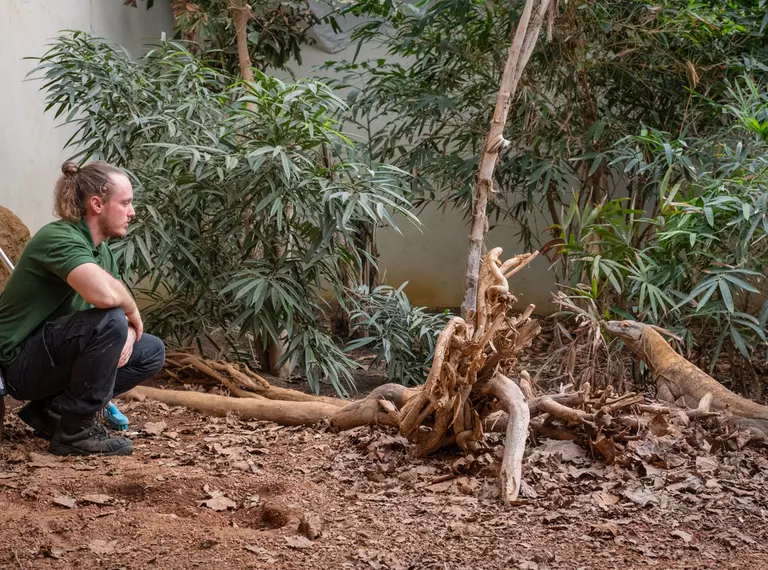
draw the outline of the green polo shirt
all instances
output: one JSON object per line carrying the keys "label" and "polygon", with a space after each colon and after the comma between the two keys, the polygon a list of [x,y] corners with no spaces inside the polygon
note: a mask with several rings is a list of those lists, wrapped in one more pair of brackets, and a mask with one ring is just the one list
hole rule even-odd
{"label": "green polo shirt", "polygon": [[23,251],[0,297],[0,365],[7,365],[13,362],[20,352],[23,341],[40,326],[63,316],[93,307],[67,284],[66,278],[73,269],[85,263],[95,263],[117,278],[118,270],[114,256],[105,242],[95,246],[90,230],[84,220],[77,223],[60,220],[46,225],[33,236]]}

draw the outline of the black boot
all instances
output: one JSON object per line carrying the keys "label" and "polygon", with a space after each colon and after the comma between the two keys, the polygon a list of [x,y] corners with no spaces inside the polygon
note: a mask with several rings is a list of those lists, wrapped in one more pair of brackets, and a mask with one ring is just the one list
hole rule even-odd
{"label": "black boot", "polygon": [[97,415],[87,418],[79,418],[63,417],[50,443],[49,451],[55,455],[93,455],[97,454],[110,456],[117,455],[128,455],[132,454],[133,449],[131,440],[124,437],[110,436],[105,428],[100,422]]}
{"label": "black boot", "polygon": [[18,415],[21,420],[29,426],[33,428],[37,434],[47,439],[51,438],[56,430],[60,417],[60,411],[50,404],[50,400],[36,400],[28,402],[19,412]]}

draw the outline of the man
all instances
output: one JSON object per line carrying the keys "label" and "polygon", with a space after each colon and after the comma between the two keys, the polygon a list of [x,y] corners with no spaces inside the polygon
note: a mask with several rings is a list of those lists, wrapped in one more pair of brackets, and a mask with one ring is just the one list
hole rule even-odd
{"label": "man", "polygon": [[55,212],[60,219],[41,228],[27,244],[0,297],[0,367],[10,395],[19,400],[32,400],[18,412],[21,419],[40,433],[51,438],[50,452],[59,455],[128,455],[133,451],[131,439],[109,435],[100,421],[100,413],[108,401],[154,375],[163,366],[165,351],[162,341],[143,332],[142,320],[132,295],[118,279],[117,264],[106,242],[108,238],[125,236],[129,222],[134,217],[132,185],[122,170],[103,162],[94,162],[80,168],[73,162],[65,162],[55,192]]}

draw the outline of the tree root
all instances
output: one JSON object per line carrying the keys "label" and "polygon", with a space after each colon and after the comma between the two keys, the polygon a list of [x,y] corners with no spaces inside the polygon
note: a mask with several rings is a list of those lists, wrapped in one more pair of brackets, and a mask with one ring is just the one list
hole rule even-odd
{"label": "tree root", "polygon": [[138,386],[119,397],[123,399],[143,400],[148,398],[173,406],[183,406],[216,416],[225,416],[231,413],[244,420],[251,420],[255,419],[273,422],[288,426],[301,425],[309,426],[314,425],[339,411],[340,407],[320,401],[311,401],[307,402],[271,400],[257,396],[256,398],[242,398],[222,396],[192,391],[168,390],[142,386]]}
{"label": "tree root", "polygon": [[[520,352],[528,346],[541,329],[531,317],[535,306],[531,305],[520,315],[511,316],[511,309],[516,300],[510,292],[506,277],[524,268],[537,254],[522,254],[504,262],[500,262],[501,248],[495,248],[484,257],[479,278],[479,293],[473,323],[457,317],[452,318],[438,337],[433,363],[424,386],[412,389],[390,384],[378,388],[365,398],[351,403],[340,399],[311,396],[297,391],[271,386],[264,378],[237,364],[205,359],[185,351],[169,352],[165,369],[166,376],[182,383],[216,382],[234,397],[141,387],[132,390],[126,397],[155,399],[170,405],[182,405],[217,415],[233,413],[244,419],[270,420],[285,425],[310,425],[325,421],[333,429],[344,430],[363,425],[386,425],[395,427],[412,442],[411,453],[413,457],[423,457],[454,443],[467,452],[476,450],[484,436],[483,418],[493,406],[489,398],[512,419],[505,422],[508,441],[501,468],[504,501],[514,501],[520,488],[522,457],[531,413],[523,391],[505,375],[512,371]],[[557,402],[539,399],[534,402],[536,413]],[[533,395],[529,382],[524,390]]]}
{"label": "tree root", "polygon": [[488,393],[496,397],[508,415],[504,453],[502,459],[500,473],[502,499],[506,505],[517,499],[522,481],[521,473],[522,469],[522,462],[530,419],[530,412],[522,391],[513,381],[501,374],[496,374],[488,384]]}

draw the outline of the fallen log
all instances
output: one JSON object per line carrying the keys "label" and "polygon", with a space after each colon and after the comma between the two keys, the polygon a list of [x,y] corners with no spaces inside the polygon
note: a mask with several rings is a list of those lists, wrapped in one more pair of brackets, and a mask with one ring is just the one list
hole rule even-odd
{"label": "fallen log", "polygon": [[269,421],[288,426],[302,425],[307,426],[315,425],[327,417],[331,417],[340,410],[338,406],[319,401],[300,402],[271,400],[264,398],[243,398],[223,396],[193,391],[169,390],[143,386],[139,386],[120,396],[121,399],[142,401],[148,398],[172,406],[183,406],[216,416],[225,416],[232,414],[243,420],[260,420]]}
{"label": "fallen log", "polygon": [[365,425],[386,425],[399,428],[399,415],[396,409],[417,391],[397,384],[386,384],[375,389],[366,398],[348,403],[342,408],[319,400],[303,402],[231,397],[192,391],[172,390],[138,386],[119,397],[125,400],[144,401],[148,399],[164,403],[170,406],[182,406],[216,416],[232,415],[242,420],[256,420],[271,421],[281,425],[292,426],[298,425],[312,426],[325,422],[331,427],[338,430],[346,430]]}

